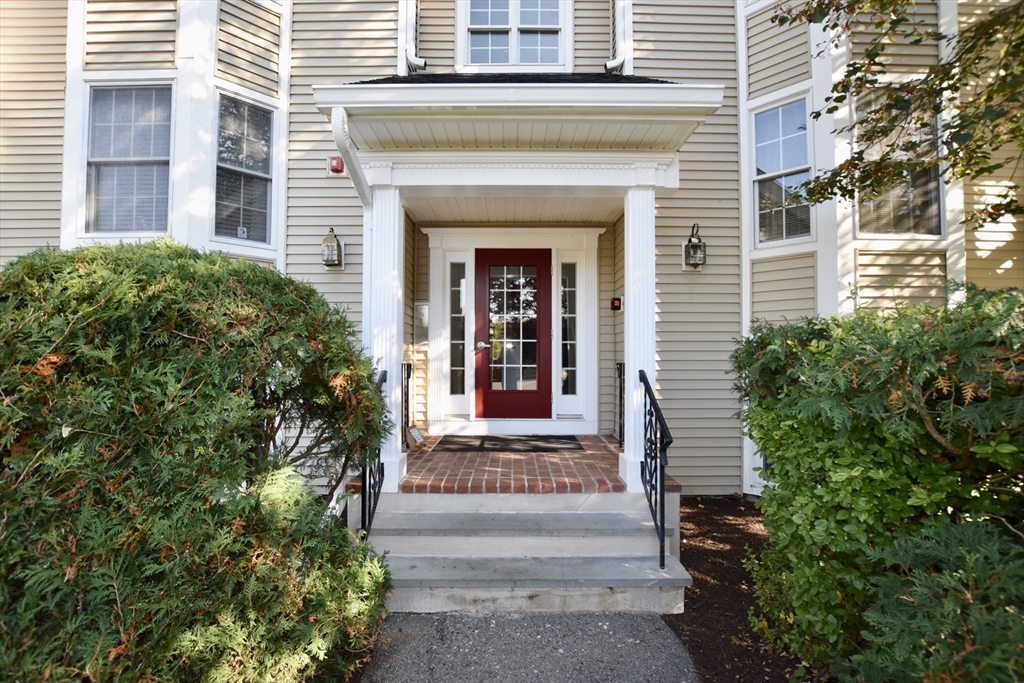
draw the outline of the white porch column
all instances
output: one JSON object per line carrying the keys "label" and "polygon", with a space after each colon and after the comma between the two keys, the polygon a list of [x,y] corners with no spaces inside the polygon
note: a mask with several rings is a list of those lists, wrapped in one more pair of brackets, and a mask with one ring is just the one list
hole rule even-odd
{"label": "white porch column", "polygon": [[643,490],[640,475],[640,463],[643,457],[643,413],[644,398],[643,387],[639,380],[639,370],[643,369],[653,386],[655,379],[655,192],[653,186],[647,187],[635,187],[628,190],[625,199],[624,226],[625,240],[624,341],[625,382],[624,403],[624,446],[619,461],[619,475],[631,493]]}
{"label": "white porch column", "polygon": [[[372,210],[368,216],[372,234],[369,251],[364,257],[370,273],[363,279],[371,284],[363,300],[369,310],[368,323],[370,330],[370,352],[379,370],[387,371],[387,380],[384,386],[386,405],[394,422],[400,426],[402,411],[402,339],[404,284],[403,250],[404,246],[404,215],[398,189],[393,187],[377,187],[373,189]],[[385,467],[384,492],[397,492],[400,481],[406,474],[406,457],[401,451],[401,438],[400,427],[382,444],[381,457]]]}

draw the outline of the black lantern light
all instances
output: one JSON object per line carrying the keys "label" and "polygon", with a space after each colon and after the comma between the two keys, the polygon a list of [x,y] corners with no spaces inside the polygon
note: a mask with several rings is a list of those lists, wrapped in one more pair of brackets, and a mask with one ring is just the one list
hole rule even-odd
{"label": "black lantern light", "polygon": [[328,234],[321,243],[321,253],[324,266],[331,267],[339,267],[344,270],[344,245],[336,238],[333,228],[330,228]]}
{"label": "black lantern light", "polygon": [[691,235],[683,247],[684,253],[684,261],[686,266],[699,270],[706,262],[706,247],[699,235],[699,223],[694,223],[692,228]]}

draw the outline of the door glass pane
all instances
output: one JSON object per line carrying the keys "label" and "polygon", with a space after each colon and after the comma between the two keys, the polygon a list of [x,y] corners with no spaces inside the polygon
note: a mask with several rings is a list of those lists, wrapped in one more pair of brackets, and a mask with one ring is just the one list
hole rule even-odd
{"label": "door glass pane", "polygon": [[450,295],[450,312],[449,329],[451,342],[450,353],[450,394],[455,395],[461,395],[465,393],[465,346],[465,324],[464,303],[465,281],[465,263],[451,263],[449,283]]}
{"label": "door glass pane", "polygon": [[562,263],[560,276],[561,288],[562,357],[561,373],[562,385],[561,395],[576,395],[576,316],[577,312],[576,303],[576,263]]}
{"label": "door glass pane", "polygon": [[491,266],[489,272],[489,325],[491,348],[491,389],[508,391],[527,390],[537,390],[537,332],[536,267],[507,266]]}

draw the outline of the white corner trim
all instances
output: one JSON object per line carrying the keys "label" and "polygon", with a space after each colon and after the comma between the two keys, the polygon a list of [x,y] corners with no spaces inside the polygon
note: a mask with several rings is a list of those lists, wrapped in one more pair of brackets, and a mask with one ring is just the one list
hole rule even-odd
{"label": "white corner trim", "polygon": [[68,249],[78,246],[78,234],[85,226],[87,137],[88,123],[88,86],[84,79],[86,2],[74,2],[68,4],[67,15],[65,108],[64,135],[64,153],[62,165],[62,191],[60,249]]}
{"label": "white corner trim", "polygon": [[[944,213],[945,233],[947,237],[946,272],[947,278],[961,283],[967,281],[967,269],[966,228],[963,223],[966,206],[965,201],[963,179],[958,179],[946,182],[945,163],[940,176],[940,186],[944,191],[940,192]],[[939,60],[948,60],[953,55],[958,34],[958,24],[959,4],[938,2],[938,22],[940,31],[951,38],[939,44]],[[939,134],[942,139],[942,120],[951,120],[956,114],[956,108],[952,107],[942,113],[939,125]],[[962,302],[966,293],[962,290],[953,294],[948,303],[952,305]]]}
{"label": "white corner trim", "polygon": [[372,194],[357,153],[348,131],[348,115],[344,107],[333,107],[330,115],[333,133],[337,147],[343,159],[357,193],[364,207],[369,207],[372,203]]}
{"label": "white corner trim", "polygon": [[[741,262],[740,273],[741,295],[741,335],[746,336],[749,332],[752,313],[751,264],[751,251],[754,243],[753,236],[753,172],[750,161],[750,151],[753,147],[750,120],[751,107],[748,101],[748,65],[746,45],[747,17],[743,10],[745,0],[735,0],[736,14],[737,75],[739,112],[740,180],[740,228]],[[746,467],[744,467],[744,478],[746,478]]]}

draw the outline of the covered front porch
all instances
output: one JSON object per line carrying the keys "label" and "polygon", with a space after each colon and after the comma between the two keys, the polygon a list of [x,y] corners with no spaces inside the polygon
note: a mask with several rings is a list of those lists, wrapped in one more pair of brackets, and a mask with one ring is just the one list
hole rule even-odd
{"label": "covered front porch", "polygon": [[[511,75],[482,81],[454,76],[414,77],[314,88],[318,108],[331,119],[339,150],[363,204],[363,342],[390,380],[385,389],[392,416],[407,416],[425,434],[578,434],[589,438],[622,430],[621,442],[611,446],[617,482],[607,477],[608,486],[641,493],[640,463],[643,457],[643,392],[637,371],[644,370],[655,383],[655,196],[678,188],[678,150],[695,127],[722,102],[722,90],[625,77]],[[382,448],[385,492],[398,493],[418,465],[402,450],[404,423]],[[536,300],[532,317],[510,318],[509,300],[514,294],[521,314],[526,299]],[[412,364],[411,391],[403,391],[404,363]],[[621,311],[608,318],[612,297],[622,302]],[[527,250],[528,260],[506,260]],[[496,296],[506,307],[495,314]]]}

